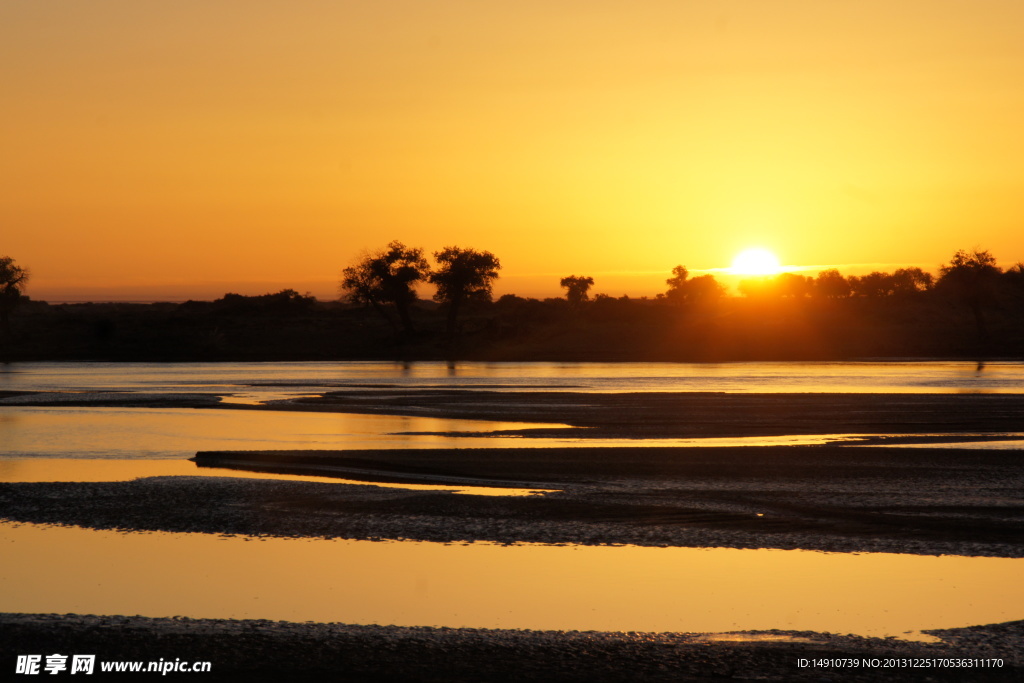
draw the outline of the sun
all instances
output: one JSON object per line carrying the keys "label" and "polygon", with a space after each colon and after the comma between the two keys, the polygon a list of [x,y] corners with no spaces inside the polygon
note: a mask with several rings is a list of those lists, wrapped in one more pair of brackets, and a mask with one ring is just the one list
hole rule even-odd
{"label": "sun", "polygon": [[750,248],[741,252],[735,257],[729,270],[732,274],[743,275],[773,275],[778,273],[781,268],[779,259],[769,250],[762,248]]}

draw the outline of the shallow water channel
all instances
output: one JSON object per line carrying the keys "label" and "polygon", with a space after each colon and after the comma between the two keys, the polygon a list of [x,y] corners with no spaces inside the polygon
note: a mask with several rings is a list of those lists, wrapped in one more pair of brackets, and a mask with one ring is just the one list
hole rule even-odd
{"label": "shallow water channel", "polygon": [[[715,446],[804,445],[858,437],[844,434],[722,438],[642,439],[537,438],[491,433],[536,428],[539,424],[406,416],[227,409],[76,407],[0,407],[0,458],[58,457],[99,459],[106,458],[187,458],[202,450],[303,450],[514,447]],[[454,436],[446,433],[457,432],[476,435]],[[544,424],[545,430],[565,426]]]}
{"label": "shallow water channel", "polygon": [[838,554],[806,551],[472,544],[252,538],[175,533],[126,533],[0,522],[0,547],[6,559],[0,570],[0,611],[284,620],[454,627],[704,632],[781,629],[821,631],[923,640],[922,630],[1001,622],[1019,618],[1024,595],[1022,559],[943,557],[884,554]]}
{"label": "shallow water channel", "polygon": [[[495,422],[404,416],[224,409],[76,407],[5,407],[0,407],[0,457],[127,458],[188,458],[200,450],[281,450],[304,449],[417,448],[465,447],[482,440],[493,446],[492,440],[443,436],[444,431],[485,432],[536,427],[533,423]],[[428,434],[408,434],[404,432],[432,432]]]}
{"label": "shallow water channel", "polygon": [[422,491],[445,491],[464,494],[490,496],[524,496],[547,493],[552,489],[518,488],[507,484],[502,486],[483,486],[452,482],[436,484],[414,483],[394,483],[348,479],[341,477],[291,474],[213,467],[199,467],[190,461],[148,459],[134,460],[35,458],[0,459],[0,482],[13,483],[48,482],[107,482],[130,481],[141,477],[183,476],[221,477],[371,486]]}

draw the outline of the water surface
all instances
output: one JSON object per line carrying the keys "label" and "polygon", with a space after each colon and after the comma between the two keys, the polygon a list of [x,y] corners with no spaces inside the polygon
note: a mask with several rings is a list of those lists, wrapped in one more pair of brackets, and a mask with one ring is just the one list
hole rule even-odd
{"label": "water surface", "polygon": [[0,522],[0,546],[6,559],[0,569],[0,611],[284,620],[453,627],[675,632],[788,629],[921,639],[920,630],[1004,622],[1024,617],[1024,560],[882,554],[833,554],[807,551],[473,544],[248,538],[176,533],[125,533]]}
{"label": "water surface", "polygon": [[445,432],[484,432],[530,428],[538,425],[528,423],[362,414],[243,410],[235,409],[49,407],[0,407],[0,457],[127,458],[187,458],[202,450],[271,450],[391,448],[434,448],[472,446],[477,439],[445,436]]}
{"label": "water surface", "polygon": [[128,481],[144,477],[187,476],[256,479],[355,485],[423,491],[444,491],[469,495],[510,496],[542,495],[553,489],[475,486],[462,484],[436,484],[386,483],[322,476],[282,474],[277,473],[212,467],[198,467],[195,463],[182,460],[152,459],[131,460],[123,459],[0,458],[0,482],[12,483],[65,482],[113,482]]}
{"label": "water surface", "polygon": [[349,361],[341,362],[201,363],[112,363],[54,362],[14,363],[0,366],[0,391],[95,391],[110,390],[189,393],[199,392],[228,393],[243,402],[315,394],[326,388],[484,388],[501,391],[552,390],[591,392],[682,391],[748,392],[927,393],[1024,393],[1024,363],[1004,361],[983,363],[952,361],[681,363],[548,363],[414,362]]}
{"label": "water surface", "polygon": [[[517,447],[616,447],[808,445],[859,438],[863,435],[796,435],[757,437],[650,439],[533,438],[515,435],[495,435],[491,433],[536,428],[537,424],[529,423],[363,414],[180,408],[0,407],[0,458],[50,457],[99,459],[108,458],[190,458],[198,451],[224,450],[237,451],[284,450],[397,449]],[[448,436],[448,431],[481,436]],[[544,424],[545,430],[567,426]]]}

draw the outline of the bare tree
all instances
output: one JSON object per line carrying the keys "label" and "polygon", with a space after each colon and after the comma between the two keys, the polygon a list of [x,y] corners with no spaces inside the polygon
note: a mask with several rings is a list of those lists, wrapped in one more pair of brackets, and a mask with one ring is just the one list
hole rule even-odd
{"label": "bare tree", "polygon": [[438,287],[433,299],[448,306],[447,319],[448,334],[454,335],[457,329],[457,321],[460,310],[464,303],[475,300],[490,302],[493,282],[498,276],[498,271],[501,267],[498,258],[489,252],[457,247],[448,247],[433,254],[438,266],[429,276],[429,281]]}

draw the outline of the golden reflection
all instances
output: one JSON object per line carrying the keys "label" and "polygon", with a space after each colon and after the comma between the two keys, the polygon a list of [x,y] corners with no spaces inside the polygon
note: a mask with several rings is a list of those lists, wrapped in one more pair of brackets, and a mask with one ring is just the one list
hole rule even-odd
{"label": "golden reflection", "polygon": [[469,495],[518,497],[547,493],[551,489],[503,488],[454,484],[450,485],[402,483],[386,483],[321,476],[295,475],[211,467],[198,467],[194,462],[173,460],[139,460],[26,458],[0,460],[0,482],[13,483],[70,481],[75,482],[107,482],[128,481],[144,477],[169,476],[187,476],[220,477],[371,486],[400,489],[428,491],[444,491]]}
{"label": "golden reflection", "polygon": [[[305,412],[208,409],[94,408],[16,408],[18,420],[0,424],[0,457],[67,455],[89,458],[189,458],[198,451],[310,450],[425,448],[540,447],[614,447],[810,445],[863,437],[857,434],[789,435],[761,437],[658,439],[533,438],[491,433],[535,429],[539,424],[425,417]],[[561,424],[545,424],[544,430],[568,427]]]}
{"label": "golden reflection", "polygon": [[891,443],[879,444],[887,447],[910,448],[930,448],[982,450],[1017,450],[1024,451],[1024,439],[1015,439],[1013,440],[982,440],[955,442],[927,443]]}
{"label": "golden reflection", "polygon": [[254,400],[265,391],[268,399],[314,395],[331,389],[382,388],[417,390],[445,386],[469,388],[479,384],[511,390],[578,390],[586,392],[715,391],[750,393],[955,393],[964,388],[994,393],[1021,393],[1024,382],[1024,363],[1005,361],[987,361],[983,372],[977,372],[977,362],[952,361],[874,362],[742,362],[718,364],[633,362],[603,363],[510,362],[506,363],[457,362],[458,378],[453,384],[443,362],[425,361],[405,364],[380,362],[310,363],[224,363],[212,368],[200,363],[176,364],[172,370],[158,364],[133,364],[131,376],[104,366],[68,364],[55,369],[47,364],[31,364],[31,372],[7,374],[14,378],[6,388],[25,391],[84,390],[168,392],[195,391],[197,387],[216,388],[239,394],[243,401]]}
{"label": "golden reflection", "polygon": [[0,611],[172,616],[464,627],[720,633],[742,630],[784,629],[904,637],[913,631],[1003,622],[1022,618],[1024,586],[1019,580],[1024,560],[879,554],[833,554],[807,551],[467,544],[276,539],[164,533],[125,533],[2,523],[0,537],[7,559],[0,570]]}
{"label": "golden reflection", "polygon": [[775,642],[798,643],[814,643],[813,639],[782,634],[756,633],[737,633],[719,633],[707,634],[699,640],[702,642]]}
{"label": "golden reflection", "polygon": [[485,443],[490,443],[486,432],[537,427],[531,423],[452,419],[433,417],[404,417],[325,412],[267,411],[214,409],[75,407],[0,407],[0,414],[17,418],[0,423],[0,454],[9,456],[74,454],[83,457],[189,457],[199,450],[260,450],[458,447],[468,445],[462,438],[444,435],[448,432],[479,432]]}

